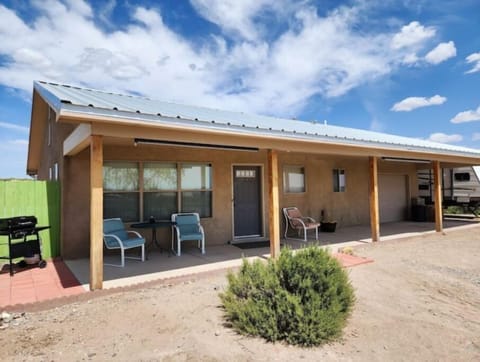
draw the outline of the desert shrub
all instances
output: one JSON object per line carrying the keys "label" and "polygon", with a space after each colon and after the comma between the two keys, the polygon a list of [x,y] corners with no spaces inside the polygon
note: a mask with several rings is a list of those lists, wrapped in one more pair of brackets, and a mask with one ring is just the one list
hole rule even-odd
{"label": "desert shrub", "polygon": [[319,345],[340,336],[354,302],[354,293],[347,274],[336,260],[325,250],[315,247],[309,247],[294,253],[288,249],[283,249],[277,262],[271,259],[265,263],[258,260],[251,263],[244,259],[239,273],[228,273],[228,285],[224,293],[220,294],[227,319],[235,330],[243,334],[262,337],[270,341],[283,340],[291,344],[307,346]]}

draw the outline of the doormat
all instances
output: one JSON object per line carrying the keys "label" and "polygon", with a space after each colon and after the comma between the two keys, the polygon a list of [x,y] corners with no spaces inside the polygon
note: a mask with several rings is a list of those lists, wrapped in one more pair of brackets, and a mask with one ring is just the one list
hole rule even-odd
{"label": "doormat", "polygon": [[232,245],[241,249],[251,249],[258,248],[269,247],[270,245],[270,241],[266,240],[268,241],[261,241],[249,242],[245,242],[234,244],[232,244]]}

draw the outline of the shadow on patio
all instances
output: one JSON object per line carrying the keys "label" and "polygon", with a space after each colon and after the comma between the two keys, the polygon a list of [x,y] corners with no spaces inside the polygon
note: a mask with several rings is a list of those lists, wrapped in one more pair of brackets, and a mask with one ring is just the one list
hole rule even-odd
{"label": "shadow on patio", "polygon": [[[104,289],[113,288],[151,281],[189,275],[197,273],[237,267],[241,265],[242,257],[250,259],[269,257],[269,247],[264,247],[252,249],[242,249],[229,244],[213,246],[208,246],[208,236],[207,234],[206,254],[202,255],[193,243],[182,246],[182,255],[178,257],[167,251],[160,252],[160,250],[154,247],[148,251],[148,260],[141,262],[127,259],[125,268],[104,266]],[[352,227],[337,228],[335,233],[319,233],[319,246],[331,248],[332,252],[337,252],[340,247],[360,245],[371,242],[370,226],[352,226]],[[413,236],[428,232],[434,232],[435,224],[427,222],[395,222],[381,225],[381,240],[385,240]],[[85,289],[89,289],[89,259],[77,259],[64,261]],[[444,220],[444,228],[446,232],[450,228],[477,223],[472,221],[452,220]],[[307,243],[289,239],[280,242],[294,249],[317,243],[310,239]],[[105,256],[105,262],[118,262],[119,254]]]}

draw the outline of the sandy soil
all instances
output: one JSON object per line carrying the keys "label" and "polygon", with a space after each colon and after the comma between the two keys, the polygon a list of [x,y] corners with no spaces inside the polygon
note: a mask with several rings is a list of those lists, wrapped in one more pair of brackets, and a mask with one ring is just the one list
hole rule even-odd
{"label": "sandy soil", "polygon": [[360,360],[377,361],[413,360],[480,361],[480,226],[467,229],[452,231],[445,235],[430,235],[363,246],[354,250],[356,254],[373,258],[375,262],[348,269],[356,291],[357,303],[341,341],[326,346],[309,349],[266,343],[259,339],[243,337],[225,327],[218,294],[225,286],[225,273],[196,276],[191,279],[154,285],[105,295],[92,293],[85,299],[35,312],[27,311],[25,315],[11,322],[8,328],[0,331],[0,358],[5,361],[103,361],[107,360],[130,361],[278,361]]}

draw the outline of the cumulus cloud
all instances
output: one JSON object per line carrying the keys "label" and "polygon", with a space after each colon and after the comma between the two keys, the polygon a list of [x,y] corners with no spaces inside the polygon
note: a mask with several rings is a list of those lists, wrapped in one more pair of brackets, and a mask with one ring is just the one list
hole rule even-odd
{"label": "cumulus cloud", "polygon": [[441,43],[428,53],[426,54],[425,59],[428,62],[432,64],[438,64],[452,57],[456,56],[456,49],[455,45],[453,41],[450,41],[446,43]]}
{"label": "cumulus cloud", "polygon": [[[121,26],[109,25],[106,30],[98,25],[108,23],[109,15],[115,11],[116,1],[110,1],[95,15],[87,2],[79,0],[49,0],[48,7],[38,1],[30,2],[36,18],[24,20],[10,8],[0,4],[0,58],[5,59],[0,66],[0,85],[31,93],[33,79],[44,80],[109,90],[115,92],[136,92],[152,98],[258,113],[272,114],[290,117],[298,113],[313,96],[336,97],[344,94],[354,88],[392,73],[408,61],[416,61],[415,56],[436,33],[435,28],[412,22],[397,30],[386,26],[384,30],[358,31],[358,24],[368,19],[368,4],[339,7],[322,16],[309,3],[286,0],[190,0],[199,15],[218,26],[218,30],[193,43],[164,23],[160,5],[154,9],[131,5],[130,17]],[[273,24],[279,31],[266,37],[266,27]]]}
{"label": "cumulus cloud", "polygon": [[453,134],[449,135],[442,133],[434,133],[429,136],[428,140],[435,142],[444,143],[453,143],[460,142],[464,139],[461,135],[457,134]]}
{"label": "cumulus cloud", "polygon": [[236,0],[189,0],[196,11],[209,21],[216,24],[227,34],[234,35],[244,38],[250,41],[255,41],[262,37],[262,30],[265,30],[263,24],[258,20],[262,15],[266,15],[270,12],[277,17],[287,13],[287,9],[293,8],[293,4],[289,1],[281,0],[244,0],[240,1]]}
{"label": "cumulus cloud", "polygon": [[466,59],[467,63],[472,65],[472,68],[466,72],[467,74],[471,73],[480,72],[480,52],[476,52],[478,53],[473,53],[466,57]]}
{"label": "cumulus cloud", "polygon": [[437,95],[427,98],[429,97],[408,97],[401,101],[394,104],[390,110],[398,112],[401,111],[411,111],[418,108],[436,105],[440,105],[446,102],[447,98]]}
{"label": "cumulus cloud", "polygon": [[436,35],[436,31],[434,27],[426,27],[422,25],[417,21],[413,21],[410,23],[402,27],[400,32],[394,35],[391,42],[391,46],[393,49],[397,49],[414,46],[422,43]]}
{"label": "cumulus cloud", "polygon": [[469,110],[461,112],[460,112],[456,115],[449,121],[452,123],[465,123],[469,122],[480,121],[480,106],[475,110]]}

